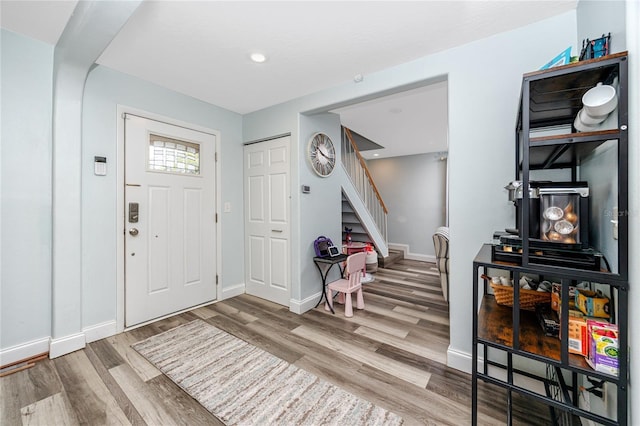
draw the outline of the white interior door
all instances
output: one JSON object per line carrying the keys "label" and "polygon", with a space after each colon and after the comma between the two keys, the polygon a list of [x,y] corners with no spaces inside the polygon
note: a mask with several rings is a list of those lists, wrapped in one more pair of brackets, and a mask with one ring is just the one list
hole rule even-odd
{"label": "white interior door", "polygon": [[290,165],[289,150],[290,138],[289,136],[249,145],[244,147],[245,171],[244,199],[245,207],[245,280],[247,293],[287,306],[290,302],[290,179],[289,175]]}
{"label": "white interior door", "polygon": [[125,324],[128,327],[216,299],[216,258],[215,153],[216,137],[212,135],[126,114],[125,126]]}

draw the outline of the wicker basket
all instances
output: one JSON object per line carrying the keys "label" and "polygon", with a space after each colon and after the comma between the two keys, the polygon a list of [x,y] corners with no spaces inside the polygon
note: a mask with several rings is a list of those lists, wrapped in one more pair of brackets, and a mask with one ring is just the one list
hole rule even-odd
{"label": "wicker basket", "polygon": [[[530,290],[520,289],[519,294],[519,303],[520,309],[531,311],[535,311],[535,306],[538,304],[547,303],[551,303],[551,293],[547,292],[541,292],[534,290]],[[494,293],[497,304],[512,307],[513,305],[513,287],[500,285],[501,284],[490,283]]]}

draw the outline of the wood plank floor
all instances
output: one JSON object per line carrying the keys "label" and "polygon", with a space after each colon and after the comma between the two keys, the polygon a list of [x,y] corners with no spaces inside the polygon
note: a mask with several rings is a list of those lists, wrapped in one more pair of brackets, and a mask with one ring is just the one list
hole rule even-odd
{"label": "wood plank floor", "polygon": [[[115,424],[152,425],[214,425],[222,423],[129,347],[132,343],[199,318],[384,408],[403,416],[408,425],[467,425],[471,418],[471,381],[469,375],[446,367],[446,353],[449,340],[448,306],[442,298],[438,275],[434,264],[403,260],[375,273],[375,280],[365,285],[365,311],[354,310],[354,318],[344,318],[342,305],[336,304],[336,315],[326,311],[322,305],[302,315],[293,314],[286,308],[246,294],[166,319],[90,344],[83,350],[52,360],[39,361],[34,367],[0,379],[0,425]],[[479,423],[489,425],[505,424],[505,391],[481,383],[479,395]],[[514,396],[514,424],[549,424],[546,408]]]}

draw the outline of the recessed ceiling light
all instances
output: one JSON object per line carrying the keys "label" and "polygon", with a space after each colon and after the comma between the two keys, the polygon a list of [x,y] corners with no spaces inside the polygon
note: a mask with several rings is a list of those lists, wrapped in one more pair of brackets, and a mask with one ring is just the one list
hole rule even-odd
{"label": "recessed ceiling light", "polygon": [[377,157],[381,154],[377,153],[374,153],[373,156],[375,157]]}
{"label": "recessed ceiling light", "polygon": [[254,62],[258,63],[262,63],[266,61],[266,57],[264,54],[260,53],[252,53],[250,56],[251,60]]}

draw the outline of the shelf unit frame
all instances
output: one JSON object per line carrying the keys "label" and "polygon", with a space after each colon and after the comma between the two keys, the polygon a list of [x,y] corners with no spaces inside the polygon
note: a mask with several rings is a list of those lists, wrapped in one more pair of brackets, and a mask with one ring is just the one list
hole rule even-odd
{"label": "shelf unit frame", "polygon": [[[507,411],[508,424],[511,424],[511,392],[515,391],[541,402],[548,406],[608,425],[626,425],[627,413],[627,389],[628,365],[622,361],[628,359],[628,336],[626,332],[619,332],[619,375],[615,376],[593,370],[587,365],[582,356],[569,353],[567,339],[545,336],[537,323],[531,320],[532,313],[497,305],[493,296],[489,294],[486,280],[480,278],[491,270],[508,271],[516,284],[523,274],[546,275],[561,279],[562,288],[561,301],[562,318],[568,318],[569,302],[569,284],[576,279],[571,270],[549,273],[548,269],[542,266],[524,267],[520,265],[503,262],[495,262],[491,260],[491,244],[484,244],[473,262],[473,306],[481,308],[474,312],[473,319],[472,378],[472,424],[477,424],[477,379],[505,388],[508,392]],[[514,384],[513,375],[517,373],[545,383],[549,380],[514,368],[512,363],[514,355],[544,363],[571,373],[573,378],[571,388],[573,395],[567,399],[573,404],[559,402]],[[613,383],[617,388],[617,422],[581,409],[577,405],[577,378],[579,374]],[[559,347],[559,356],[552,357],[547,353],[537,353],[522,347],[520,336],[521,326],[525,321],[530,329],[538,328],[539,340],[556,341]],[[497,326],[511,327],[511,344],[502,342],[494,336],[480,332],[482,319],[495,321],[497,316],[491,316],[485,306],[489,302],[503,311],[511,311],[510,321],[500,318]],[[599,283],[617,289],[617,324],[628,324],[628,284],[619,278],[609,274],[608,280]],[[507,353],[507,365],[491,360],[489,356],[489,347]],[[488,371],[489,365],[504,368],[507,372],[507,382],[491,376]],[[482,371],[478,370],[479,344],[482,348],[484,362]],[[564,336],[568,336],[568,321],[562,321],[560,334]],[[514,302],[518,300],[520,288],[514,284]],[[567,389],[567,384],[561,384],[562,389]],[[557,376],[563,377],[560,371]],[[525,314],[528,318],[523,320]]]}
{"label": "shelf unit frame", "polygon": [[[597,146],[610,140],[617,140],[618,156],[618,211],[623,213],[618,215],[618,256],[617,275],[624,280],[628,279],[628,142],[628,72],[627,51],[600,58],[553,68],[549,70],[532,72],[523,76],[520,110],[516,127],[516,163],[515,177],[522,176],[522,186],[529,189],[530,179],[530,171],[543,168],[571,168],[572,181],[577,181],[578,158],[575,151],[585,147],[591,152]],[[579,73],[587,73],[593,70],[610,70],[614,68],[618,71],[618,129],[530,138],[530,130],[557,124],[567,124],[572,122],[579,109],[578,107],[566,108],[569,112],[560,119],[537,120],[532,118],[530,102],[532,87],[542,81]],[[542,165],[547,167],[531,167],[531,150],[544,147],[557,147]],[[523,191],[522,216],[521,230],[529,230],[529,191]],[[522,265],[529,265],[529,238],[522,238]],[[553,161],[569,150],[573,151],[572,160],[569,164]],[[522,158],[519,157],[522,146]]]}
{"label": "shelf unit frame", "polygon": [[[523,78],[520,105],[516,130],[515,176],[522,177],[523,188],[529,188],[531,170],[562,168],[571,169],[572,182],[578,180],[578,169],[582,155],[590,152],[607,141],[617,140],[618,211],[618,254],[617,272],[587,270],[531,263],[528,232],[522,232],[522,256],[520,264],[492,260],[491,244],[484,244],[473,263],[472,425],[477,425],[478,380],[507,389],[507,424],[512,425],[512,392],[516,392],[548,405],[555,424],[555,409],[606,425],[626,425],[628,417],[627,396],[628,370],[628,207],[628,90],[627,51],[608,56],[526,74]],[[522,347],[520,339],[521,326],[531,322],[530,315],[517,308],[520,289],[518,285],[513,286],[514,308],[499,307],[488,290],[486,280],[481,277],[491,270],[507,271],[516,284],[522,274],[554,277],[561,282],[561,312],[560,335],[568,336],[569,287],[572,283],[587,281],[609,286],[619,329],[619,369],[618,376],[597,372],[587,365],[582,356],[569,353],[567,338],[546,337],[538,324],[539,342],[554,338],[559,346],[559,357]],[[582,105],[576,103],[575,94],[586,91],[614,69],[618,79],[618,125],[616,129],[589,132],[537,137],[531,137],[531,130],[551,126],[570,124]],[[604,417],[578,407],[578,387],[577,381],[579,374],[602,380],[617,386],[617,420]],[[545,364],[556,372],[563,402],[514,384],[514,374],[540,380],[547,391],[553,383],[548,379],[514,368],[513,356],[528,358]],[[572,82],[576,76],[575,87],[567,87],[566,93],[573,89],[573,98],[559,102],[557,111],[548,113],[533,104],[532,95],[540,85],[556,81]],[[502,321],[504,327],[511,327],[511,342],[506,342],[479,329],[482,321]],[[523,197],[520,229],[529,230],[529,191],[524,190]],[[490,359],[490,348],[506,354],[507,364]],[[489,375],[489,366],[500,368],[506,371],[506,380]],[[502,310],[502,316],[486,317],[494,305]],[[483,361],[482,372],[478,366],[479,347],[482,347]],[[580,76],[586,76],[592,80],[580,87]],[[563,370],[571,375],[571,385],[564,381]],[[511,309],[511,318],[505,318],[504,309]],[[532,152],[544,155],[532,156]]]}

